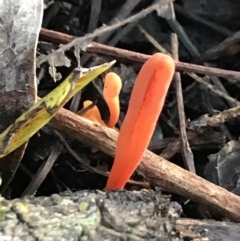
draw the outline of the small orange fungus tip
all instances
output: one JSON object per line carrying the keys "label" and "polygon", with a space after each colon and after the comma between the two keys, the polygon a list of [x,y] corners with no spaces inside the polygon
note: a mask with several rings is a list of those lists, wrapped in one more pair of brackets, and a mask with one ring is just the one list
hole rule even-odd
{"label": "small orange fungus tip", "polygon": [[[107,126],[106,125],[102,119],[101,120],[101,115],[98,108],[94,105],[91,109],[88,110],[83,114],[81,116],[89,120],[91,120],[91,121],[103,126]],[[83,109],[84,109],[90,106],[93,102],[88,100],[83,102]]]}
{"label": "small orange fungus tip", "polygon": [[133,88],[126,116],[121,126],[117,144],[114,162],[107,181],[106,190],[110,190],[123,189],[125,185],[138,166],[149,143],[155,128],[157,121],[162,110],[171,81],[175,71],[175,62],[170,56],[160,53],[156,53],[147,60],[142,67],[138,75]]}
{"label": "small orange fungus tip", "polygon": [[113,128],[116,124],[119,118],[120,112],[119,95],[122,87],[122,83],[121,79],[117,74],[113,72],[109,72],[105,77],[104,84],[103,95],[106,102],[109,108],[110,113],[110,117],[108,122],[107,125],[108,127]]}

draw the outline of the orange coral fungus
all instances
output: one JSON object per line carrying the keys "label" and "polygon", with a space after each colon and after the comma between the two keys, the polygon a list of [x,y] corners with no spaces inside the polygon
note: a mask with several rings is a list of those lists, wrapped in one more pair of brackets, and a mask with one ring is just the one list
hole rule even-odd
{"label": "orange coral fungus", "polygon": [[103,92],[104,98],[109,108],[110,113],[110,117],[108,122],[107,125],[108,127],[113,128],[116,124],[119,118],[120,112],[119,96],[122,86],[122,82],[120,77],[116,74],[112,72],[110,72],[105,76],[104,87]]}
{"label": "orange coral fungus", "polygon": [[142,67],[137,77],[131,96],[126,116],[121,127],[117,143],[116,153],[114,163],[109,176],[106,187],[106,190],[122,189],[133,173],[139,164],[148,145],[155,128],[156,123],[164,104],[165,98],[173,76],[175,69],[175,64],[173,59],[167,55],[159,53],[156,53],[149,58]]}
{"label": "orange coral fungus", "polygon": [[[91,109],[88,110],[83,114],[81,116],[94,122],[100,124],[98,125],[106,126],[105,122],[101,119],[101,115],[98,108],[94,105]],[[92,103],[92,101],[86,100],[88,101],[84,101],[83,105],[83,109],[84,109],[91,105]]]}

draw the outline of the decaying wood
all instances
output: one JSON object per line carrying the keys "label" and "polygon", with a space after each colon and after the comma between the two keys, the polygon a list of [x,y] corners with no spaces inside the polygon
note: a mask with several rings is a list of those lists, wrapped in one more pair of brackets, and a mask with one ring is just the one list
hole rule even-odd
{"label": "decaying wood", "polygon": [[[98,54],[125,61],[129,61],[133,62],[144,63],[151,56],[149,55],[143,54],[118,48],[105,45],[93,42],[86,47],[86,52],[96,54]],[[228,78],[240,81],[240,72],[227,70],[216,68],[210,67],[181,62],[176,62],[176,70],[186,72],[192,72],[205,75],[221,77],[228,79]],[[70,35],[61,33],[56,31],[49,30],[42,28],[40,34],[40,38],[43,40],[47,40],[52,42],[57,43],[65,44],[70,42],[76,38]]]}
{"label": "decaying wood", "polygon": [[[183,169],[175,164],[171,163],[149,151],[146,151],[137,171],[149,182],[173,193],[177,193],[189,199],[207,206],[209,206],[217,212],[235,221],[240,221],[240,197],[237,196],[220,187],[215,185],[196,175]],[[95,147],[104,152],[114,157],[116,146],[116,142],[118,134],[115,130],[98,125],[75,114],[65,109],[60,109],[56,116],[49,122],[50,126],[62,132],[64,132],[89,145]]]}

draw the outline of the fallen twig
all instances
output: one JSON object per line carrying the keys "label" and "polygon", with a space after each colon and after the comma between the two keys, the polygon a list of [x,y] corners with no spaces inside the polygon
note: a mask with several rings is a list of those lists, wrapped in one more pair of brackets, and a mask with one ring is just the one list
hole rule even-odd
{"label": "fallen twig", "polygon": [[[86,47],[86,52],[96,54],[100,54],[106,56],[123,60],[127,61],[131,61],[140,63],[144,63],[151,56],[149,55],[143,54],[118,48],[105,45],[93,42]],[[240,81],[240,72],[221,69],[193,64],[181,62],[176,62],[176,70],[188,72],[192,72],[205,75],[222,77],[227,79],[229,78]],[[41,39],[50,41],[56,43],[66,44],[74,40],[76,38],[73,36],[54,31],[45,29],[42,28],[40,34]]]}
{"label": "fallen twig", "polygon": [[[149,151],[146,151],[142,160],[138,168],[138,172],[147,180],[152,184],[174,193],[177,193],[189,199],[207,206],[211,206],[212,209],[229,218],[236,221],[240,221],[240,197],[190,172],[185,170],[178,166],[160,157]],[[54,128],[75,137],[75,138],[95,147],[111,156],[114,156],[118,134],[115,130],[98,125],[71,112],[65,109],[60,109],[56,116],[48,123]]]}

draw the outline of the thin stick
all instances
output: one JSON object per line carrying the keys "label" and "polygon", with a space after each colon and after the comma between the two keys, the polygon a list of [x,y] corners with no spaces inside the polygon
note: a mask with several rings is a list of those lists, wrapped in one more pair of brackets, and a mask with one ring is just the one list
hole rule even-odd
{"label": "thin stick", "polygon": [[204,62],[222,57],[222,56],[233,55],[238,53],[240,36],[240,31],[238,31],[236,32],[227,38],[225,39],[217,45],[215,45],[211,48],[206,51],[200,56],[195,60],[195,62],[200,64]]}
{"label": "thin stick", "polygon": [[189,19],[191,22],[194,21],[203,25],[217,32],[218,33],[222,34],[222,35],[227,37],[231,35],[232,35],[232,31],[224,27],[220,26],[212,21],[211,21],[199,16],[199,15],[192,13],[183,7],[177,4],[175,4],[174,7],[175,11],[180,14]]}
{"label": "thin stick", "polygon": [[55,162],[61,153],[61,144],[57,142],[51,152],[47,160],[46,161],[42,163],[37,172],[34,176],[29,184],[22,194],[21,197],[34,195],[51,170]]}
{"label": "thin stick", "polygon": [[[179,72],[175,72],[175,81],[176,93],[178,110],[180,126],[181,147],[181,151],[185,166],[188,170],[194,173],[196,173],[193,154],[190,147],[187,136],[186,127],[185,117],[184,104],[183,98],[181,81],[181,77]],[[175,61],[178,61],[178,41],[177,36],[176,34],[172,34],[171,39],[172,47],[172,51],[173,57]]]}
{"label": "thin stick", "polygon": [[239,105],[240,103],[240,102],[230,96],[227,95],[223,92],[211,84],[206,81],[202,78],[201,78],[195,74],[193,73],[188,73],[188,75],[198,82],[217,95],[220,96],[226,100],[233,103],[235,105]]}
{"label": "thin stick", "polygon": [[[132,11],[141,1],[142,0],[138,0],[132,1],[133,0],[129,0],[125,2],[121,7],[114,17],[115,18],[112,18],[108,24],[110,26],[117,23],[122,21],[128,17]],[[104,43],[105,42],[110,38],[113,33],[114,32],[107,32],[107,33],[98,38],[98,42]]]}

